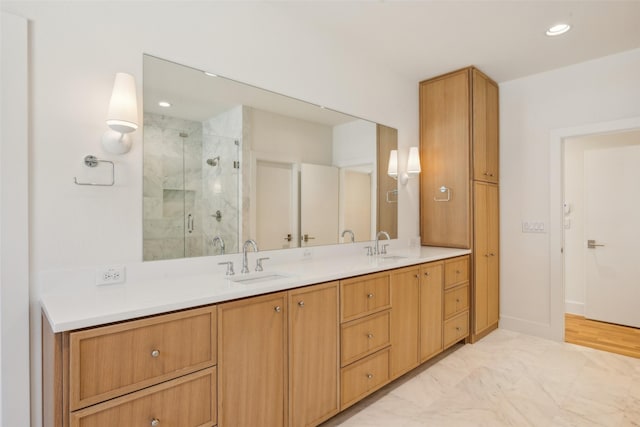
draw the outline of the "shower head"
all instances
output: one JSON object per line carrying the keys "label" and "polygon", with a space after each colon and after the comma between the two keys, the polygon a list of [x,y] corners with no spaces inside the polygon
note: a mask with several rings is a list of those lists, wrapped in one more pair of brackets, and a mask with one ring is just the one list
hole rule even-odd
{"label": "shower head", "polygon": [[217,157],[207,159],[206,162],[209,165],[214,167],[218,165],[219,164],[220,156],[215,156]]}

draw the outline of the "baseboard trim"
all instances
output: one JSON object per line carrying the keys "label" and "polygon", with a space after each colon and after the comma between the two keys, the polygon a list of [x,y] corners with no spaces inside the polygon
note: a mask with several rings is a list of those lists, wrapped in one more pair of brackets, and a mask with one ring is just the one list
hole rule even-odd
{"label": "baseboard trim", "polygon": [[500,318],[500,328],[548,339],[556,341],[564,341],[564,333],[563,330],[561,336],[557,336],[550,324],[537,322],[509,316],[501,315]]}
{"label": "baseboard trim", "polygon": [[585,310],[585,304],[581,302],[572,301],[566,300],[565,303],[565,313],[567,313],[579,315],[584,316]]}

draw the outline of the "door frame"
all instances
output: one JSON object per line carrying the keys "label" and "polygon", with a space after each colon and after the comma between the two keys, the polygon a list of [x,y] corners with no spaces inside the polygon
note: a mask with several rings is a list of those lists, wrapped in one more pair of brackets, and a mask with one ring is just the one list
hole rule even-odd
{"label": "door frame", "polygon": [[549,187],[550,193],[549,216],[549,273],[550,299],[548,333],[544,334],[550,338],[559,341],[564,341],[565,286],[564,279],[564,256],[562,252],[564,244],[564,215],[563,210],[564,188],[564,167],[563,148],[566,138],[634,130],[640,128],[640,116],[625,119],[588,124],[573,127],[554,129],[550,130],[550,142]]}

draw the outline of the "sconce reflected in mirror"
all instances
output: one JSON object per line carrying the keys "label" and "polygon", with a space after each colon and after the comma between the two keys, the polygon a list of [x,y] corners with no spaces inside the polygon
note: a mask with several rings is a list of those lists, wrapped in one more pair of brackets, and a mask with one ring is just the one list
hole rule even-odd
{"label": "sconce reflected in mirror", "polygon": [[132,75],[125,73],[117,73],[114,84],[106,122],[110,129],[102,136],[102,145],[104,150],[110,153],[117,154],[123,154],[128,152],[131,147],[131,140],[128,134],[134,131],[138,128],[138,117],[135,80]]}
{"label": "sconce reflected in mirror", "polygon": [[399,180],[402,185],[406,185],[410,177],[418,175],[421,171],[419,152],[417,147],[411,147],[410,146],[406,172],[399,173],[398,168],[398,155],[397,150],[391,150],[389,158],[388,170],[387,174],[392,178]]}

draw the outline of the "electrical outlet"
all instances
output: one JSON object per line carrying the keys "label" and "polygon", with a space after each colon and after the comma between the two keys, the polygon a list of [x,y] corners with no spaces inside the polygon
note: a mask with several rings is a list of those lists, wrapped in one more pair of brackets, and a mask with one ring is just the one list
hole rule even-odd
{"label": "electrical outlet", "polygon": [[545,226],[544,222],[538,221],[523,221],[522,224],[522,232],[525,233],[545,233]]}
{"label": "electrical outlet", "polygon": [[96,269],[96,285],[107,285],[121,283],[125,283],[125,274],[126,270],[124,265],[119,265],[115,266],[108,266]]}

